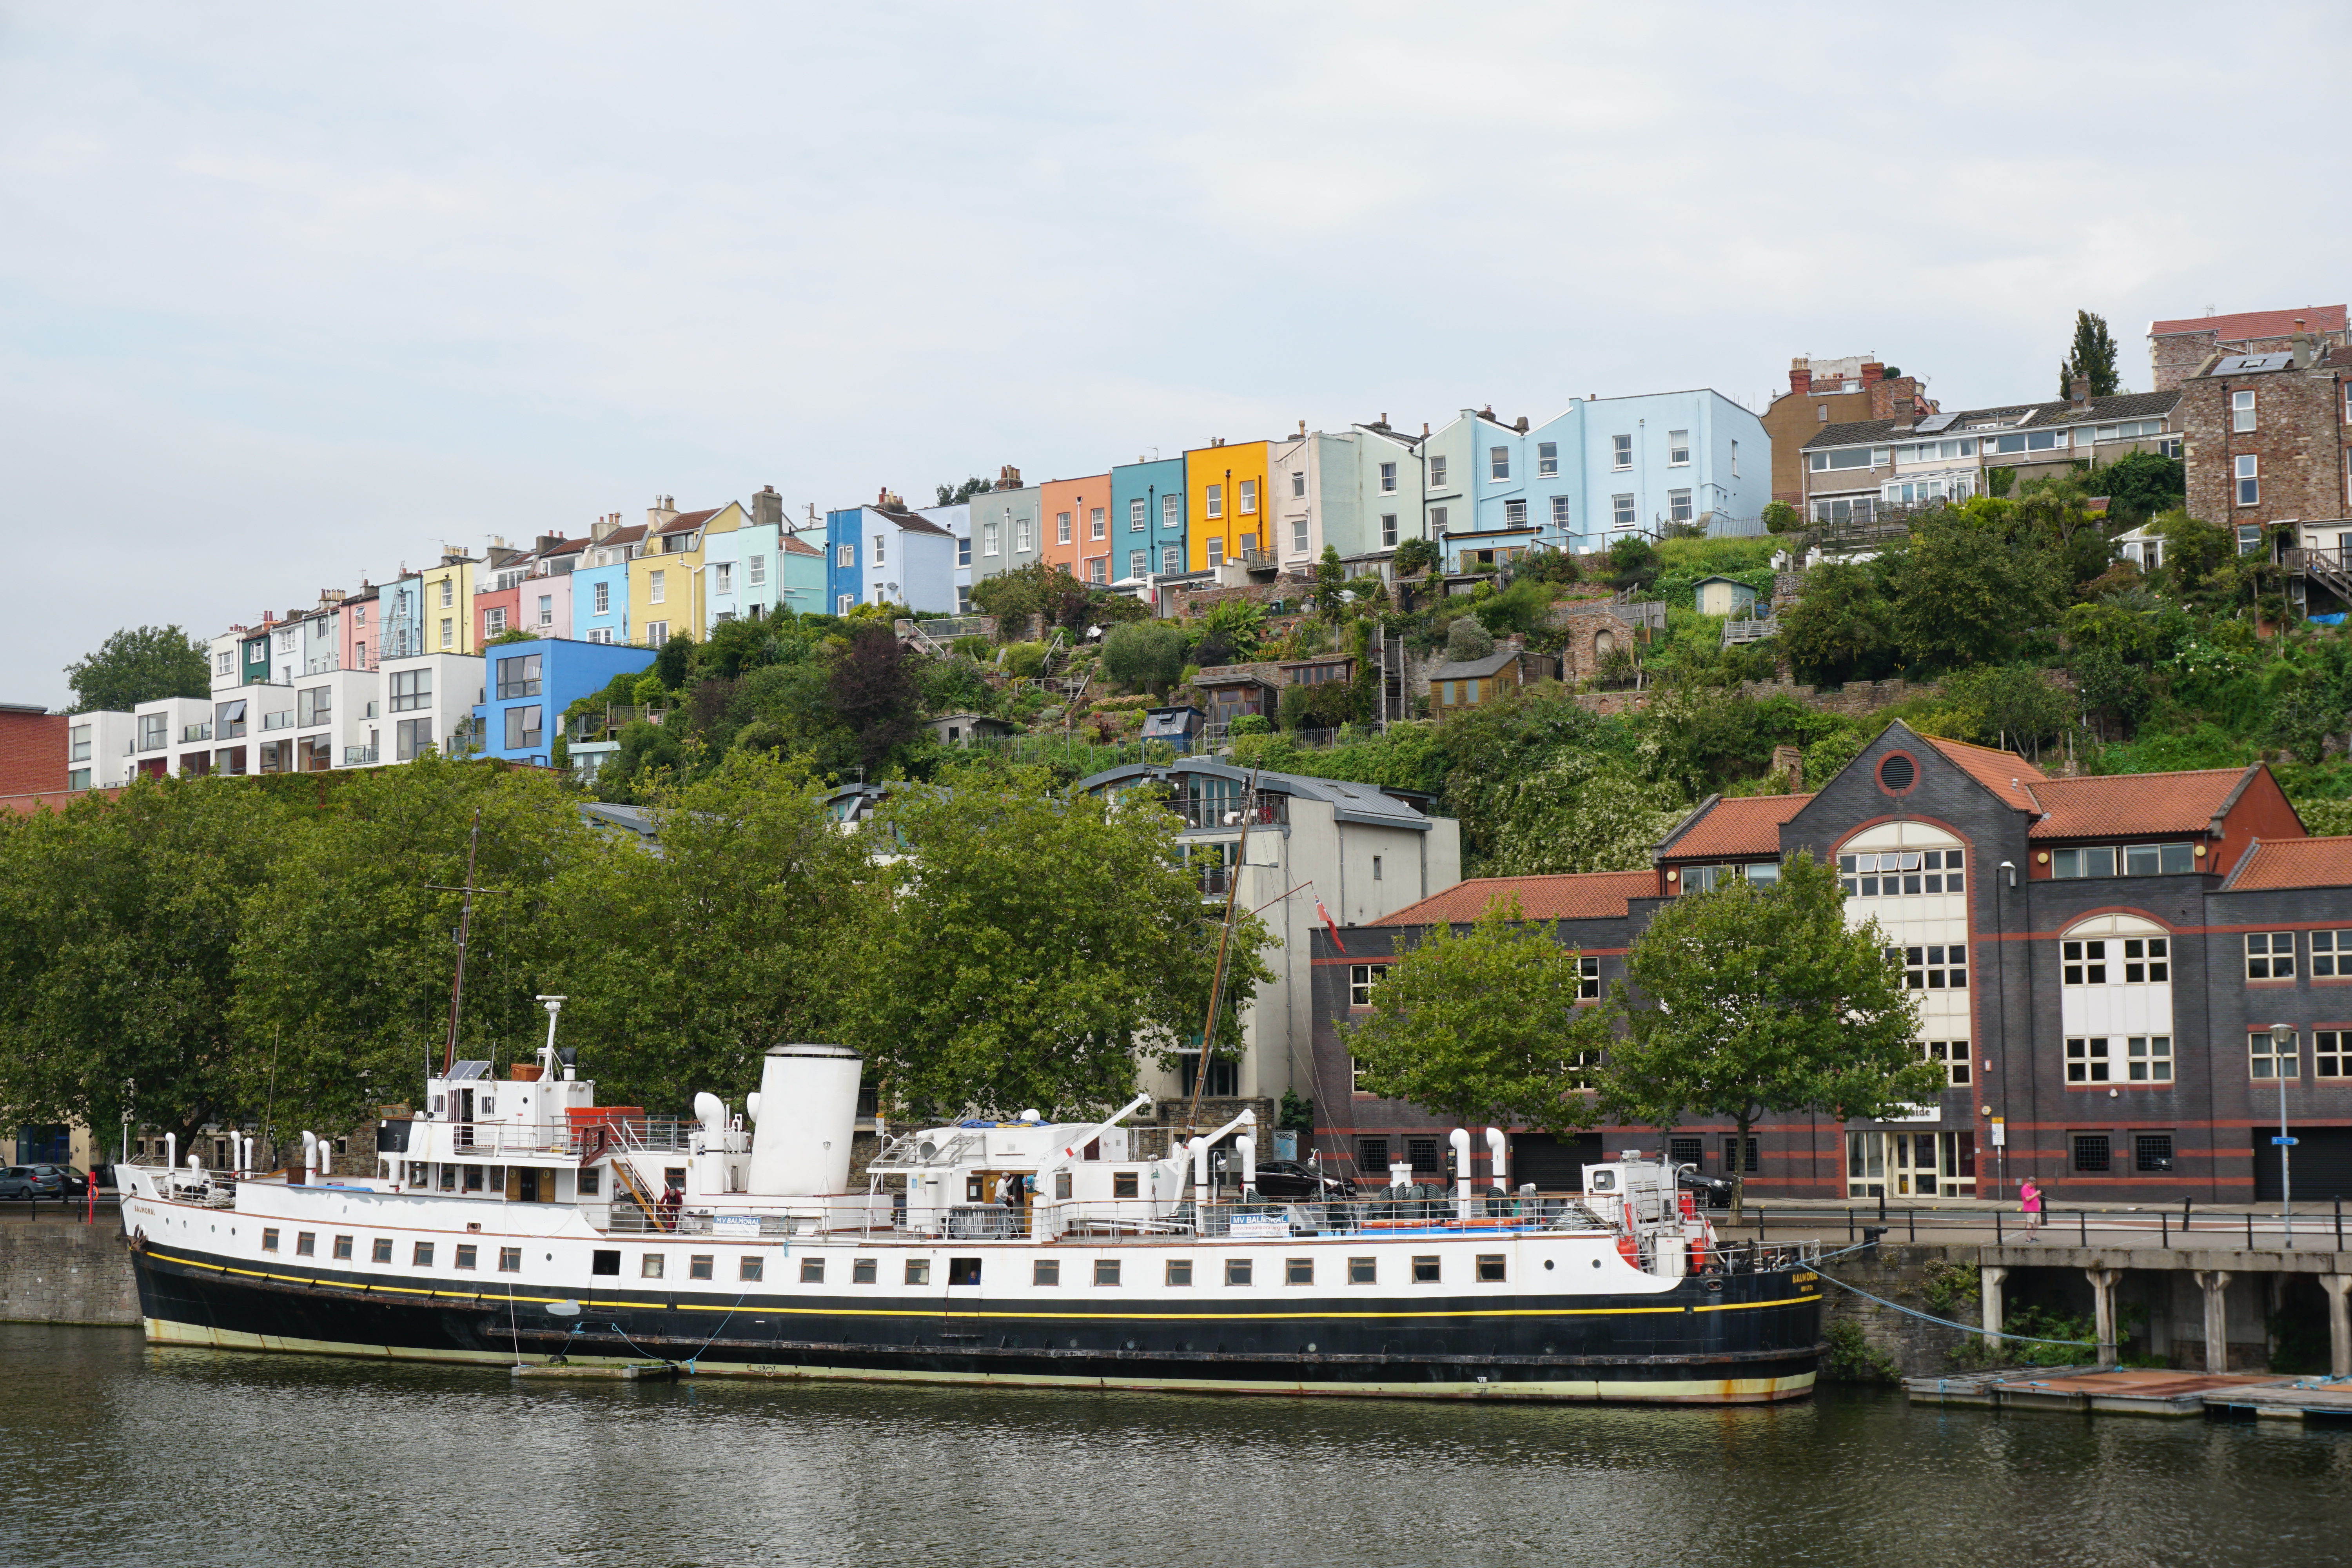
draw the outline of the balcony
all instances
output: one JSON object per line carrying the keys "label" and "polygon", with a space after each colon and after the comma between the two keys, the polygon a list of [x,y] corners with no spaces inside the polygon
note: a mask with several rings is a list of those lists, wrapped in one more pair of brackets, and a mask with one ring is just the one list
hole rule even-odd
{"label": "balcony", "polygon": [[1208,829],[1242,826],[1245,814],[1250,826],[1272,826],[1287,825],[1287,795],[1263,795],[1246,811],[1240,796],[1188,795],[1170,801],[1170,805],[1191,829]]}
{"label": "balcony", "polygon": [[347,767],[373,765],[379,762],[379,746],[346,746],[343,750],[343,759],[342,765]]}
{"label": "balcony", "polygon": [[183,725],[180,736],[181,744],[210,741],[213,737],[213,727],[209,721]]}

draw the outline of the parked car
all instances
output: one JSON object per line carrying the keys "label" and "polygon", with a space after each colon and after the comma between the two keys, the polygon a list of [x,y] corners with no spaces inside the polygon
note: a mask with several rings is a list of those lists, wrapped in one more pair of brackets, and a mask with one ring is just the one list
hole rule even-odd
{"label": "parked car", "polygon": [[1322,1173],[1317,1167],[1296,1160],[1261,1163],[1255,1168],[1256,1190],[1263,1198],[1281,1200],[1333,1201],[1351,1195],[1349,1183]]}
{"label": "parked car", "polygon": [[87,1187],[87,1177],[70,1167],[48,1163],[10,1166],[0,1172],[0,1198],[77,1197],[83,1195]]}

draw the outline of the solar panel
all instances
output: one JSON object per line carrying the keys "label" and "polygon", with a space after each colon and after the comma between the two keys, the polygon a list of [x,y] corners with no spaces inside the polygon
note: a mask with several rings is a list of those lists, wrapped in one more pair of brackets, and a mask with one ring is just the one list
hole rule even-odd
{"label": "solar panel", "polygon": [[1931,434],[1949,428],[1959,416],[1958,413],[1942,413],[1932,416],[1917,424],[1916,429],[1917,434]]}
{"label": "solar panel", "polygon": [[2214,374],[2252,374],[2274,372],[2289,368],[2293,361],[2293,353],[2281,352],[2247,355],[2227,356],[2217,363]]}
{"label": "solar panel", "polygon": [[492,1064],[485,1060],[460,1060],[447,1076],[450,1081],[465,1080],[487,1078]]}

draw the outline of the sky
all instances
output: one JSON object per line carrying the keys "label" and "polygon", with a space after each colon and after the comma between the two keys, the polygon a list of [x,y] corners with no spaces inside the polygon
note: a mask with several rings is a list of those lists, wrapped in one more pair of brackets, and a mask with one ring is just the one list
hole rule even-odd
{"label": "sky", "polygon": [[501,536],[581,532],[602,513],[716,505],[773,483],[796,515],[1017,467],[1033,481],[1206,444],[1386,416],[1407,429],[1475,405],[1543,419],[1571,399],[1707,384],[1760,410],[1796,355],[1871,353],[1927,380],[1945,407],[2052,395],[2078,308],[2103,313],[2122,342],[2125,386],[2146,390],[2150,319],[2345,301],[2347,207],[2331,195],[2341,112],[2304,63],[2344,58],[2352,8],[2322,5],[1809,6],[1244,5],[54,5],[0,0],[0,503],[16,568],[0,578],[0,701],[68,704],[64,666],[123,626],[175,623],[202,637]]}

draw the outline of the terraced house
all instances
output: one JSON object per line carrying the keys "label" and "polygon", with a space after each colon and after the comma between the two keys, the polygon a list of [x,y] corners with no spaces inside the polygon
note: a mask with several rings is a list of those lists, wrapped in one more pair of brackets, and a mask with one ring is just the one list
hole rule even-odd
{"label": "terraced house", "polygon": [[[1948,1079],[1938,1100],[1887,1121],[1840,1121],[1824,1113],[1769,1121],[1742,1150],[1727,1122],[1672,1128],[1664,1152],[1718,1176],[1738,1166],[1759,1194],[1833,1198],[2007,1195],[2029,1174],[2065,1201],[2241,1203],[2280,1195],[2276,1134],[2284,1092],[2297,1199],[2352,1195],[2352,838],[2309,838],[2267,768],[2055,778],[2013,754],[1917,735],[1898,722],[1814,794],[1706,800],[1661,841],[1642,870],[1465,881],[1416,905],[1313,941],[1315,1076],[1322,1158],[1331,1168],[1380,1183],[1391,1158],[1435,1171],[1449,1131],[1417,1108],[1356,1092],[1339,1025],[1365,1008],[1384,967],[1439,921],[1460,927],[1507,896],[1581,955],[1591,1001],[1623,976],[1627,949],[1665,901],[1736,879],[1774,881],[1787,855],[1832,857],[1842,874],[1850,921],[1875,921],[1923,1005],[1918,1049]],[[1517,1180],[1569,1184],[1602,1149],[1657,1146],[1657,1129],[1619,1127],[1561,1140],[1512,1129]],[[2294,1031],[2284,1051],[2272,1043],[2276,1024]]]}

